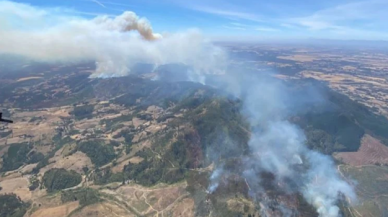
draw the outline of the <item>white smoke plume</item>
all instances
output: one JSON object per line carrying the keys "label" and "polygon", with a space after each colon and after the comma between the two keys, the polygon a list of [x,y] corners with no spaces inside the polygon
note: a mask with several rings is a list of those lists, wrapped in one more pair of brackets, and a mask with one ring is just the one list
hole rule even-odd
{"label": "white smoke plume", "polygon": [[[76,16],[65,9],[54,8],[50,9],[34,7],[26,4],[4,1],[0,1],[0,54],[11,54],[25,56],[39,61],[62,62],[96,61],[96,72],[91,76],[96,77],[109,77],[126,75],[130,73],[129,69],[136,63],[150,63],[157,66],[172,63],[181,63],[190,66],[194,76],[204,82],[203,74],[210,73],[222,73],[226,66],[227,60],[225,52],[208,41],[197,31],[193,30],[163,36],[154,32],[146,19],[140,18],[132,12],[125,12],[117,17],[100,16],[90,19]],[[280,83],[262,77],[255,79],[251,78],[240,81],[238,75],[227,79],[230,92],[238,97],[242,97],[245,103],[245,111],[253,128],[251,139],[249,143],[250,149],[255,153],[248,159],[242,174],[246,178],[251,191],[262,191],[255,170],[270,171],[280,180],[287,178],[298,184],[298,189],[309,203],[315,206],[321,217],[333,217],[338,216],[338,208],[336,204],[339,191],[343,193],[350,198],[355,198],[353,190],[345,181],[341,180],[330,158],[319,153],[309,150],[304,146],[305,138],[302,131],[286,120],[288,112],[285,98],[296,97],[287,95]],[[213,192],[218,185],[217,183],[226,171],[222,168],[214,170],[209,191]],[[295,165],[308,165],[307,170],[302,173],[295,171]]]}
{"label": "white smoke plume", "polygon": [[[331,158],[315,151],[309,149],[305,146],[306,140],[305,136],[302,130],[295,125],[286,120],[292,112],[290,108],[294,105],[287,105],[293,101],[298,101],[298,97],[310,98],[314,101],[319,101],[319,95],[313,95],[307,93],[302,96],[289,95],[281,82],[267,76],[260,76],[250,75],[245,78],[240,78],[226,79],[229,84],[230,92],[243,99],[245,108],[245,113],[252,127],[252,134],[248,145],[253,154],[246,158],[242,170],[242,176],[246,179],[253,197],[262,202],[267,199],[259,198],[266,194],[260,183],[259,171],[264,171],[274,173],[277,182],[295,186],[284,189],[291,192],[299,191],[310,204],[314,206],[321,217],[339,217],[339,209],[336,204],[338,200],[339,193],[341,193],[353,201],[355,201],[356,197],[352,187],[346,182],[341,179]],[[220,179],[220,172],[228,172],[221,168],[214,171],[208,191],[213,192],[218,185],[214,182]],[[284,216],[289,216],[284,212]],[[290,101],[290,98],[295,100]]]}
{"label": "white smoke plume", "polygon": [[208,192],[211,193],[212,193],[218,188],[220,180],[222,175],[224,175],[224,172],[222,167],[219,167],[215,169],[210,177],[210,184],[208,188]]}
{"label": "white smoke plume", "polygon": [[144,39],[149,40],[154,40],[162,38],[163,37],[159,34],[154,34],[151,25],[147,19],[143,18],[139,18],[134,12],[127,11],[122,14],[112,19],[107,16],[101,16],[96,18],[95,21],[97,25],[99,25],[103,26],[108,30],[113,31],[117,31],[126,32],[136,30]]}
{"label": "white smoke plume", "polygon": [[96,71],[91,77],[106,77],[123,76],[129,74],[132,66],[137,63],[150,63],[156,66],[173,63],[181,63],[191,67],[196,74],[215,72],[221,72],[226,62],[225,53],[203,37],[198,30],[189,30],[185,32],[172,33],[165,37],[153,32],[151,25],[145,18],[139,18],[134,12],[126,12],[115,17],[100,16],[90,19],[74,16],[74,12],[59,8],[39,8],[25,4],[8,1],[0,1],[0,54],[10,54],[24,56],[38,61],[55,62],[65,62],[96,61]]}

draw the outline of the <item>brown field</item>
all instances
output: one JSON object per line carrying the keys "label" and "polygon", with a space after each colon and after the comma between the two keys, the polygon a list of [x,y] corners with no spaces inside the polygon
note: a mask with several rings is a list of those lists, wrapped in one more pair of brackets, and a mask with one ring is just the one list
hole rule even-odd
{"label": "brown field", "polygon": [[55,155],[54,157],[49,160],[49,161],[54,163],[52,163],[45,167],[40,170],[40,174],[44,174],[47,170],[54,168],[63,168],[67,170],[73,170],[77,172],[78,173],[82,174],[83,172],[82,167],[86,166],[89,168],[93,168],[93,165],[89,157],[88,157],[83,153],[79,151],[71,155],[67,156],[63,156],[61,152],[62,150],[61,148]]}
{"label": "brown field", "polygon": [[132,217],[136,216],[126,209],[125,207],[114,202],[105,202],[101,203],[85,207],[81,210],[70,216],[74,217],[125,217]]}
{"label": "brown field", "polygon": [[362,139],[360,149],[356,152],[348,152],[336,153],[334,156],[335,158],[340,160],[349,165],[354,166],[358,166],[374,164],[388,164],[388,147],[384,145],[378,140],[369,135],[365,135]]}
{"label": "brown field", "polygon": [[166,215],[167,213],[176,212],[184,214],[184,216],[192,216],[193,213],[194,203],[191,199],[188,199],[188,193],[185,189],[186,187],[186,183],[182,183],[171,186],[160,185],[152,188],[148,188],[137,185],[130,185],[122,186],[115,190],[116,191],[106,189],[101,192],[113,196],[115,200],[129,207],[132,207],[132,212],[138,215],[150,215],[152,216],[156,214],[162,215]]}
{"label": "brown field", "polygon": [[386,79],[379,78],[366,76],[356,76],[348,74],[339,74],[341,73],[333,74],[326,74],[321,72],[311,71],[304,71],[300,73],[301,76],[309,78],[314,78],[318,80],[323,80],[331,82],[329,83],[333,83],[340,82],[346,80],[350,80],[354,82],[366,83],[369,84],[381,87],[388,88],[388,83]]}
{"label": "brown field", "polygon": [[[322,72],[312,71],[302,71],[295,77],[288,77],[291,78],[295,78],[299,77],[306,78],[311,78],[322,81],[328,82],[328,85],[333,89],[348,96],[352,99],[358,101],[368,107],[376,109],[379,113],[387,117],[388,117],[388,97],[384,92],[388,91],[388,80],[386,79],[377,77],[360,75],[342,74],[340,73],[326,74]],[[282,78],[284,79],[284,75]]]}
{"label": "brown field", "polygon": [[353,207],[350,208],[353,217],[367,217],[386,216],[388,204],[388,198],[387,196],[388,190],[387,186],[388,182],[388,169],[386,166],[366,165],[361,166],[339,165],[338,168],[341,175],[350,179],[352,183],[357,183],[353,186],[358,197],[356,202],[352,202]]}
{"label": "brown field", "polygon": [[[10,125],[9,128],[12,129],[13,133],[7,137],[7,144],[27,142],[31,141],[33,142],[39,141],[40,144],[47,145],[51,145],[51,138],[56,134],[56,129],[62,122],[61,117],[68,117],[70,109],[67,107],[62,107],[58,108],[45,109],[40,111],[22,111],[14,110],[11,118],[14,120],[14,124]],[[46,153],[50,151],[50,147],[46,146],[39,146],[39,152]],[[5,140],[1,138],[1,144],[5,144]],[[32,120],[33,117],[37,120]]]}
{"label": "brown field", "polygon": [[22,177],[22,175],[19,170],[16,170],[12,171],[8,171],[4,173],[5,174],[0,177],[0,181],[6,180],[9,179],[17,178]]}
{"label": "brown field", "polygon": [[19,169],[20,172],[25,174],[29,173],[35,168],[38,163],[33,163],[35,164],[30,164],[23,166]]}
{"label": "brown field", "polygon": [[129,158],[129,162],[134,163],[132,164],[137,164],[143,161],[144,159],[138,156],[136,156],[132,157],[130,160]]}
{"label": "brown field", "polygon": [[317,59],[320,59],[313,56],[307,55],[301,55],[297,54],[299,55],[285,56],[279,56],[276,58],[280,59],[291,60],[301,62],[309,62],[313,61]]}
{"label": "brown field", "polygon": [[112,167],[111,171],[114,173],[122,172],[124,168],[124,166],[128,164],[130,161],[130,159],[126,159],[128,160],[120,161],[121,162],[116,165],[117,166]]}
{"label": "brown field", "polygon": [[195,216],[194,205],[195,207],[194,200],[190,198],[185,198],[174,206],[173,210],[173,214],[172,216],[188,217],[192,217]]}
{"label": "brown field", "polygon": [[29,182],[28,177],[24,176],[25,177],[11,178],[7,179],[0,182],[0,186],[2,187],[1,193],[3,194],[8,193],[14,193],[20,197],[23,201],[27,201],[31,199],[32,195],[32,194],[29,190]]}
{"label": "brown field", "polygon": [[[136,156],[133,157],[129,159],[123,160],[119,159],[118,161],[121,163],[119,163],[111,169],[113,173],[122,172],[123,170],[125,165],[127,165],[129,163],[137,164],[144,160],[143,158]],[[122,157],[126,157],[128,156],[124,156]]]}
{"label": "brown field", "polygon": [[139,127],[139,126],[144,124],[145,122],[145,121],[135,117],[132,121],[135,128]]}
{"label": "brown field", "polygon": [[91,129],[97,128],[95,127],[99,126],[99,119],[96,119],[92,118],[94,119],[89,119],[76,122],[74,126],[76,130],[77,129],[81,131]]}
{"label": "brown field", "polygon": [[254,204],[250,201],[247,200],[243,198],[234,198],[227,201],[227,206],[229,210],[231,210],[239,212],[244,212],[244,209],[249,208],[250,212],[254,212],[255,211]]}
{"label": "brown field", "polygon": [[65,217],[67,216],[80,205],[79,204],[76,200],[76,202],[72,202],[64,204],[59,206],[53,207],[43,208],[39,209],[30,215],[30,217]]}

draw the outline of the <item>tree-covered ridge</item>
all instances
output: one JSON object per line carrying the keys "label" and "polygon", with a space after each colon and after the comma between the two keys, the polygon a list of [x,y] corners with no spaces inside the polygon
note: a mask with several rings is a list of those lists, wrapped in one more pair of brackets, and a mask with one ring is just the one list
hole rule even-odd
{"label": "tree-covered ridge", "polygon": [[94,106],[92,105],[84,105],[80,106],[76,106],[74,107],[74,111],[70,114],[73,114],[74,115],[76,119],[80,120],[86,118],[91,118],[94,110]]}
{"label": "tree-covered ridge", "polygon": [[61,201],[64,203],[72,201],[79,201],[81,207],[93,204],[101,201],[98,191],[94,189],[88,188],[80,188],[82,189],[70,190],[61,192]]}
{"label": "tree-covered ridge", "polygon": [[[250,127],[241,111],[242,101],[217,92],[211,88],[200,86],[194,88],[190,87],[176,98],[168,103],[170,112],[163,116],[159,117],[157,121],[163,122],[170,118],[167,133],[157,136],[157,141],[151,149],[156,150],[160,158],[156,157],[154,153],[144,150],[136,155],[146,155],[143,161],[137,164],[128,164],[122,174],[114,174],[107,171],[100,171],[96,177],[102,183],[129,179],[145,185],[153,185],[159,182],[174,183],[169,177],[172,173],[178,181],[185,178],[187,169],[205,166],[210,162],[219,159],[207,159],[203,154],[218,150],[220,156],[241,156],[249,152],[247,144],[250,136]],[[361,138],[368,129],[355,118],[353,112],[346,112],[349,106],[354,107],[354,111],[361,111],[365,113],[363,117],[376,118],[370,110],[355,109],[360,105],[354,102],[350,103],[340,97],[346,97],[323,88],[323,94],[327,99],[327,103],[314,105],[300,113],[295,114],[289,119],[300,126],[306,133],[308,147],[326,153],[331,153],[335,151],[354,151],[358,149]],[[153,88],[162,88],[158,86],[146,86],[147,82],[142,80],[142,87],[134,93],[141,94],[132,99],[134,104],[127,105],[124,101],[119,102],[126,106],[135,106],[141,109],[145,105],[140,102],[149,99],[148,103],[160,103],[157,99],[146,95],[155,93]],[[127,116],[122,116],[116,119],[130,120],[134,117],[150,121],[149,117],[145,115],[134,114]],[[129,136],[128,141],[132,139],[132,131],[124,130],[116,136]],[[105,121],[110,128],[118,124]],[[176,113],[184,113],[180,118],[174,118]],[[184,130],[185,126],[191,126],[191,131]],[[167,99],[174,99],[167,94]],[[124,100],[129,98],[123,97],[119,100]],[[178,86],[180,90],[185,86]],[[192,146],[198,142],[199,146]],[[344,101],[347,105],[341,105]],[[176,142],[168,142],[173,140]]]}
{"label": "tree-covered ridge", "polygon": [[82,179],[81,175],[79,174],[74,171],[68,171],[62,168],[59,169],[56,168],[46,171],[42,179],[43,184],[46,188],[48,192],[52,192],[68,188],[73,187],[81,183]]}
{"label": "tree-covered ridge", "polygon": [[388,120],[383,116],[373,113],[370,109],[363,105],[352,100],[348,97],[332,90],[330,90],[328,99],[337,105],[342,113],[347,115],[347,117],[353,120],[361,127],[366,131],[380,138],[383,138],[387,143],[388,139]]}
{"label": "tree-covered ridge", "polygon": [[[233,171],[233,175],[224,179],[228,182],[220,185],[220,190],[208,197],[207,189],[212,168],[212,163],[225,165],[227,169],[250,153],[247,145],[250,135],[250,126],[242,109],[243,101],[229,96],[222,92],[203,85],[183,82],[173,83],[152,82],[142,79],[138,81],[134,80],[127,84],[109,85],[108,91],[103,91],[103,87],[99,85],[92,87],[101,90],[94,93],[110,95],[110,102],[77,102],[76,106],[71,107],[73,116],[65,120],[71,127],[61,128],[53,139],[53,149],[45,153],[44,160],[33,160],[38,156],[34,149],[12,144],[4,158],[5,165],[19,167],[24,164],[40,161],[32,173],[38,173],[40,169],[53,163],[53,159],[61,148],[67,149],[71,145],[71,150],[62,155],[68,156],[80,151],[86,154],[94,164],[83,168],[89,182],[100,188],[108,188],[135,184],[147,186],[189,182],[187,189],[196,201],[197,211],[207,206],[200,201],[211,200],[213,211],[221,216],[238,216],[243,213],[253,215],[255,208],[248,200],[247,184],[239,175],[239,171]],[[325,96],[329,103],[321,105],[313,105],[309,108],[290,116],[289,120],[299,125],[306,133],[308,147],[329,154],[335,151],[354,151],[358,149],[361,138],[365,132],[372,133],[384,125],[384,120],[380,120],[377,127],[372,126],[367,122],[379,118],[367,109],[359,108],[357,103],[350,102],[335,93],[327,92]],[[81,187],[72,190],[68,189],[80,182],[80,175],[70,171],[56,171],[48,170],[44,176],[41,184],[46,187],[49,193],[64,189],[68,190],[61,192],[63,204],[70,201],[80,201],[81,206],[99,202],[99,190],[85,189]],[[299,196],[292,196],[299,203],[301,212],[306,212],[305,216],[313,216],[312,208]],[[272,199],[276,200],[283,194],[272,187],[272,180],[262,185],[275,195]],[[97,126],[90,134],[77,127],[90,121]],[[230,211],[227,204],[231,201],[234,203],[241,202],[244,212]],[[147,111],[150,106],[162,110],[157,116]],[[153,132],[147,126],[161,126],[161,130]],[[35,182],[31,183],[31,190],[40,186]],[[142,120],[135,127],[132,120]],[[20,157],[6,158],[8,154]],[[98,81],[105,84],[110,79]],[[363,118],[357,117],[360,111]],[[137,158],[133,164],[131,158]],[[107,109],[100,113],[102,107]],[[376,135],[383,135],[377,131]]]}
{"label": "tree-covered ridge", "polygon": [[26,212],[29,205],[21,200],[17,195],[13,194],[2,194],[4,195],[0,195],[0,216],[3,217],[23,217]]}
{"label": "tree-covered ridge", "polygon": [[116,156],[116,155],[112,146],[103,144],[103,142],[102,141],[94,140],[89,140],[91,141],[86,141],[78,143],[78,150],[85,153],[91,160],[93,164],[94,164],[99,167],[108,163],[113,160]]}
{"label": "tree-covered ridge", "polygon": [[120,97],[114,98],[111,102],[129,107],[132,106],[141,106],[143,109],[150,105],[156,105],[165,108],[169,107],[171,104],[178,103],[190,97],[195,92],[200,89],[206,90],[208,94],[215,94],[214,89],[197,83],[189,82],[174,82],[152,81],[131,76],[128,77],[107,79],[94,86],[96,95],[99,98],[106,99],[110,99],[116,96]]}
{"label": "tree-covered ridge", "polygon": [[[230,154],[237,156],[241,156],[247,148],[247,143],[249,138],[246,121],[239,111],[241,107],[238,100],[233,100],[226,97],[221,97],[213,98],[213,92],[206,93],[206,91],[199,95],[197,90],[176,104],[173,108],[173,113],[184,111],[182,116],[174,119],[168,122],[167,132],[155,138],[152,149],[157,151],[158,155],[155,155],[155,151],[148,151],[146,149],[136,154],[145,160],[137,164],[130,163],[124,167],[124,179],[129,179],[146,186],[153,185],[159,182],[168,183],[174,183],[185,179],[187,172],[191,169],[195,169],[207,166],[211,161],[217,159],[206,159],[205,153],[218,150],[226,156]],[[228,143],[232,143],[237,144],[238,149],[228,149]],[[162,116],[158,121],[163,121],[165,120]]]}
{"label": "tree-covered ridge", "polygon": [[[34,108],[44,108],[71,104],[91,98],[94,96],[92,85],[95,81],[89,79],[89,73],[68,73],[77,69],[75,66],[71,65],[68,66],[60,67],[55,72],[45,73],[41,79],[33,79],[20,82],[15,82],[5,83],[0,86],[0,91],[1,95],[0,100],[1,104],[12,103],[14,107],[29,109]],[[34,76],[42,77],[41,73],[38,75],[35,70],[40,71],[48,70],[51,66],[45,65],[36,66],[34,62],[34,64],[19,71],[10,73],[6,77],[14,77],[22,76],[22,74],[36,74]],[[54,91],[59,87],[64,88],[64,91]],[[80,64],[87,67],[88,64]],[[50,92],[54,92],[54,94],[46,94]],[[42,83],[44,83],[44,86],[42,90]]]}
{"label": "tree-covered ridge", "polygon": [[6,153],[2,156],[3,162],[2,167],[0,171],[9,171],[17,169],[24,164],[28,164],[40,162],[44,157],[45,156],[41,153],[37,152],[33,150],[33,145],[29,143],[13,143],[15,144],[11,144]]}
{"label": "tree-covered ridge", "polygon": [[350,99],[346,96],[331,90],[327,87],[314,82],[324,99],[324,103],[311,103],[301,112],[292,117],[291,121],[304,129],[307,139],[307,146],[320,152],[330,154],[334,152],[341,152],[357,151],[361,143],[361,139],[365,133],[373,135],[380,139],[388,146],[388,121],[385,117],[375,114],[365,106]]}

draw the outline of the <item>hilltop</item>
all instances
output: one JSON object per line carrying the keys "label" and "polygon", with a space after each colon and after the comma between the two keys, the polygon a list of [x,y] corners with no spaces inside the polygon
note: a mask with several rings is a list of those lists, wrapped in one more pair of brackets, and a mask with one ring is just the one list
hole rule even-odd
{"label": "hilltop", "polygon": [[[256,202],[250,193],[250,184],[240,174],[239,167],[245,157],[251,155],[248,144],[252,128],[243,112],[243,101],[222,90],[197,83],[182,81],[153,81],[154,73],[145,73],[117,78],[88,78],[93,69],[91,64],[60,66],[30,64],[21,68],[13,69],[16,73],[1,74],[1,101],[3,112],[16,122],[12,125],[3,125],[0,129],[1,176],[0,180],[2,204],[9,208],[5,216],[66,216],[103,216],[112,212],[119,216],[154,216],[158,215],[187,216],[241,216],[282,215],[281,205],[299,216],[317,216],[315,209],[297,192],[289,192],[276,182],[273,173],[260,173],[260,185],[264,187],[265,198]],[[296,94],[306,91],[312,85],[319,88],[328,104],[314,103],[303,109],[291,114],[287,119],[301,128],[306,134],[308,148],[336,157],[339,165],[343,161],[350,166],[337,166],[345,177],[363,177],[365,173],[353,169],[355,165],[373,164],[376,171],[372,176],[385,171],[388,122],[385,118],[372,112],[366,107],[309,78],[296,81],[283,81],[288,90]],[[208,189],[212,172],[217,164],[222,164],[232,173],[222,179],[221,184],[215,192],[210,193]],[[342,210],[344,215],[357,216],[357,210],[343,205]],[[367,197],[373,204],[375,195],[384,193],[368,189]],[[348,152],[359,153],[358,161],[353,162]],[[368,179],[360,187],[370,188]],[[213,151],[220,152],[216,159],[212,155]],[[383,177],[379,186],[388,183]],[[385,200],[377,200],[384,208]],[[262,202],[268,202],[264,210]],[[374,157],[379,151],[382,156]],[[346,204],[345,200],[337,202]]]}

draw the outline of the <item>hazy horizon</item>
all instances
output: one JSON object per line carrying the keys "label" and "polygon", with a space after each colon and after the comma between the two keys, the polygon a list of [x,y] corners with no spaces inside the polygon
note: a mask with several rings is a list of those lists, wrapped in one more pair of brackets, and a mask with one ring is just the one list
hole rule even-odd
{"label": "hazy horizon", "polygon": [[388,8],[388,2],[383,0],[361,1],[347,0],[318,2],[306,0],[296,2],[287,0],[283,1],[262,2],[258,1],[253,2],[248,0],[239,1],[233,0],[221,1],[217,0],[209,1],[188,1],[166,0],[157,1],[151,0],[145,1],[135,0],[131,1],[119,0],[108,1],[90,0],[69,0],[64,2],[35,0],[22,0],[18,1],[0,1],[1,19],[13,20],[12,13],[16,14],[15,6],[10,6],[12,2],[22,3],[17,7],[31,6],[43,11],[88,19],[103,15],[114,17],[126,11],[133,11],[141,17],[148,19],[157,33],[171,33],[185,31],[189,29],[197,29],[210,38],[220,40],[245,40],[249,41],[256,40],[302,40],[314,38],[340,40],[388,40],[387,22],[388,16],[385,12]]}

